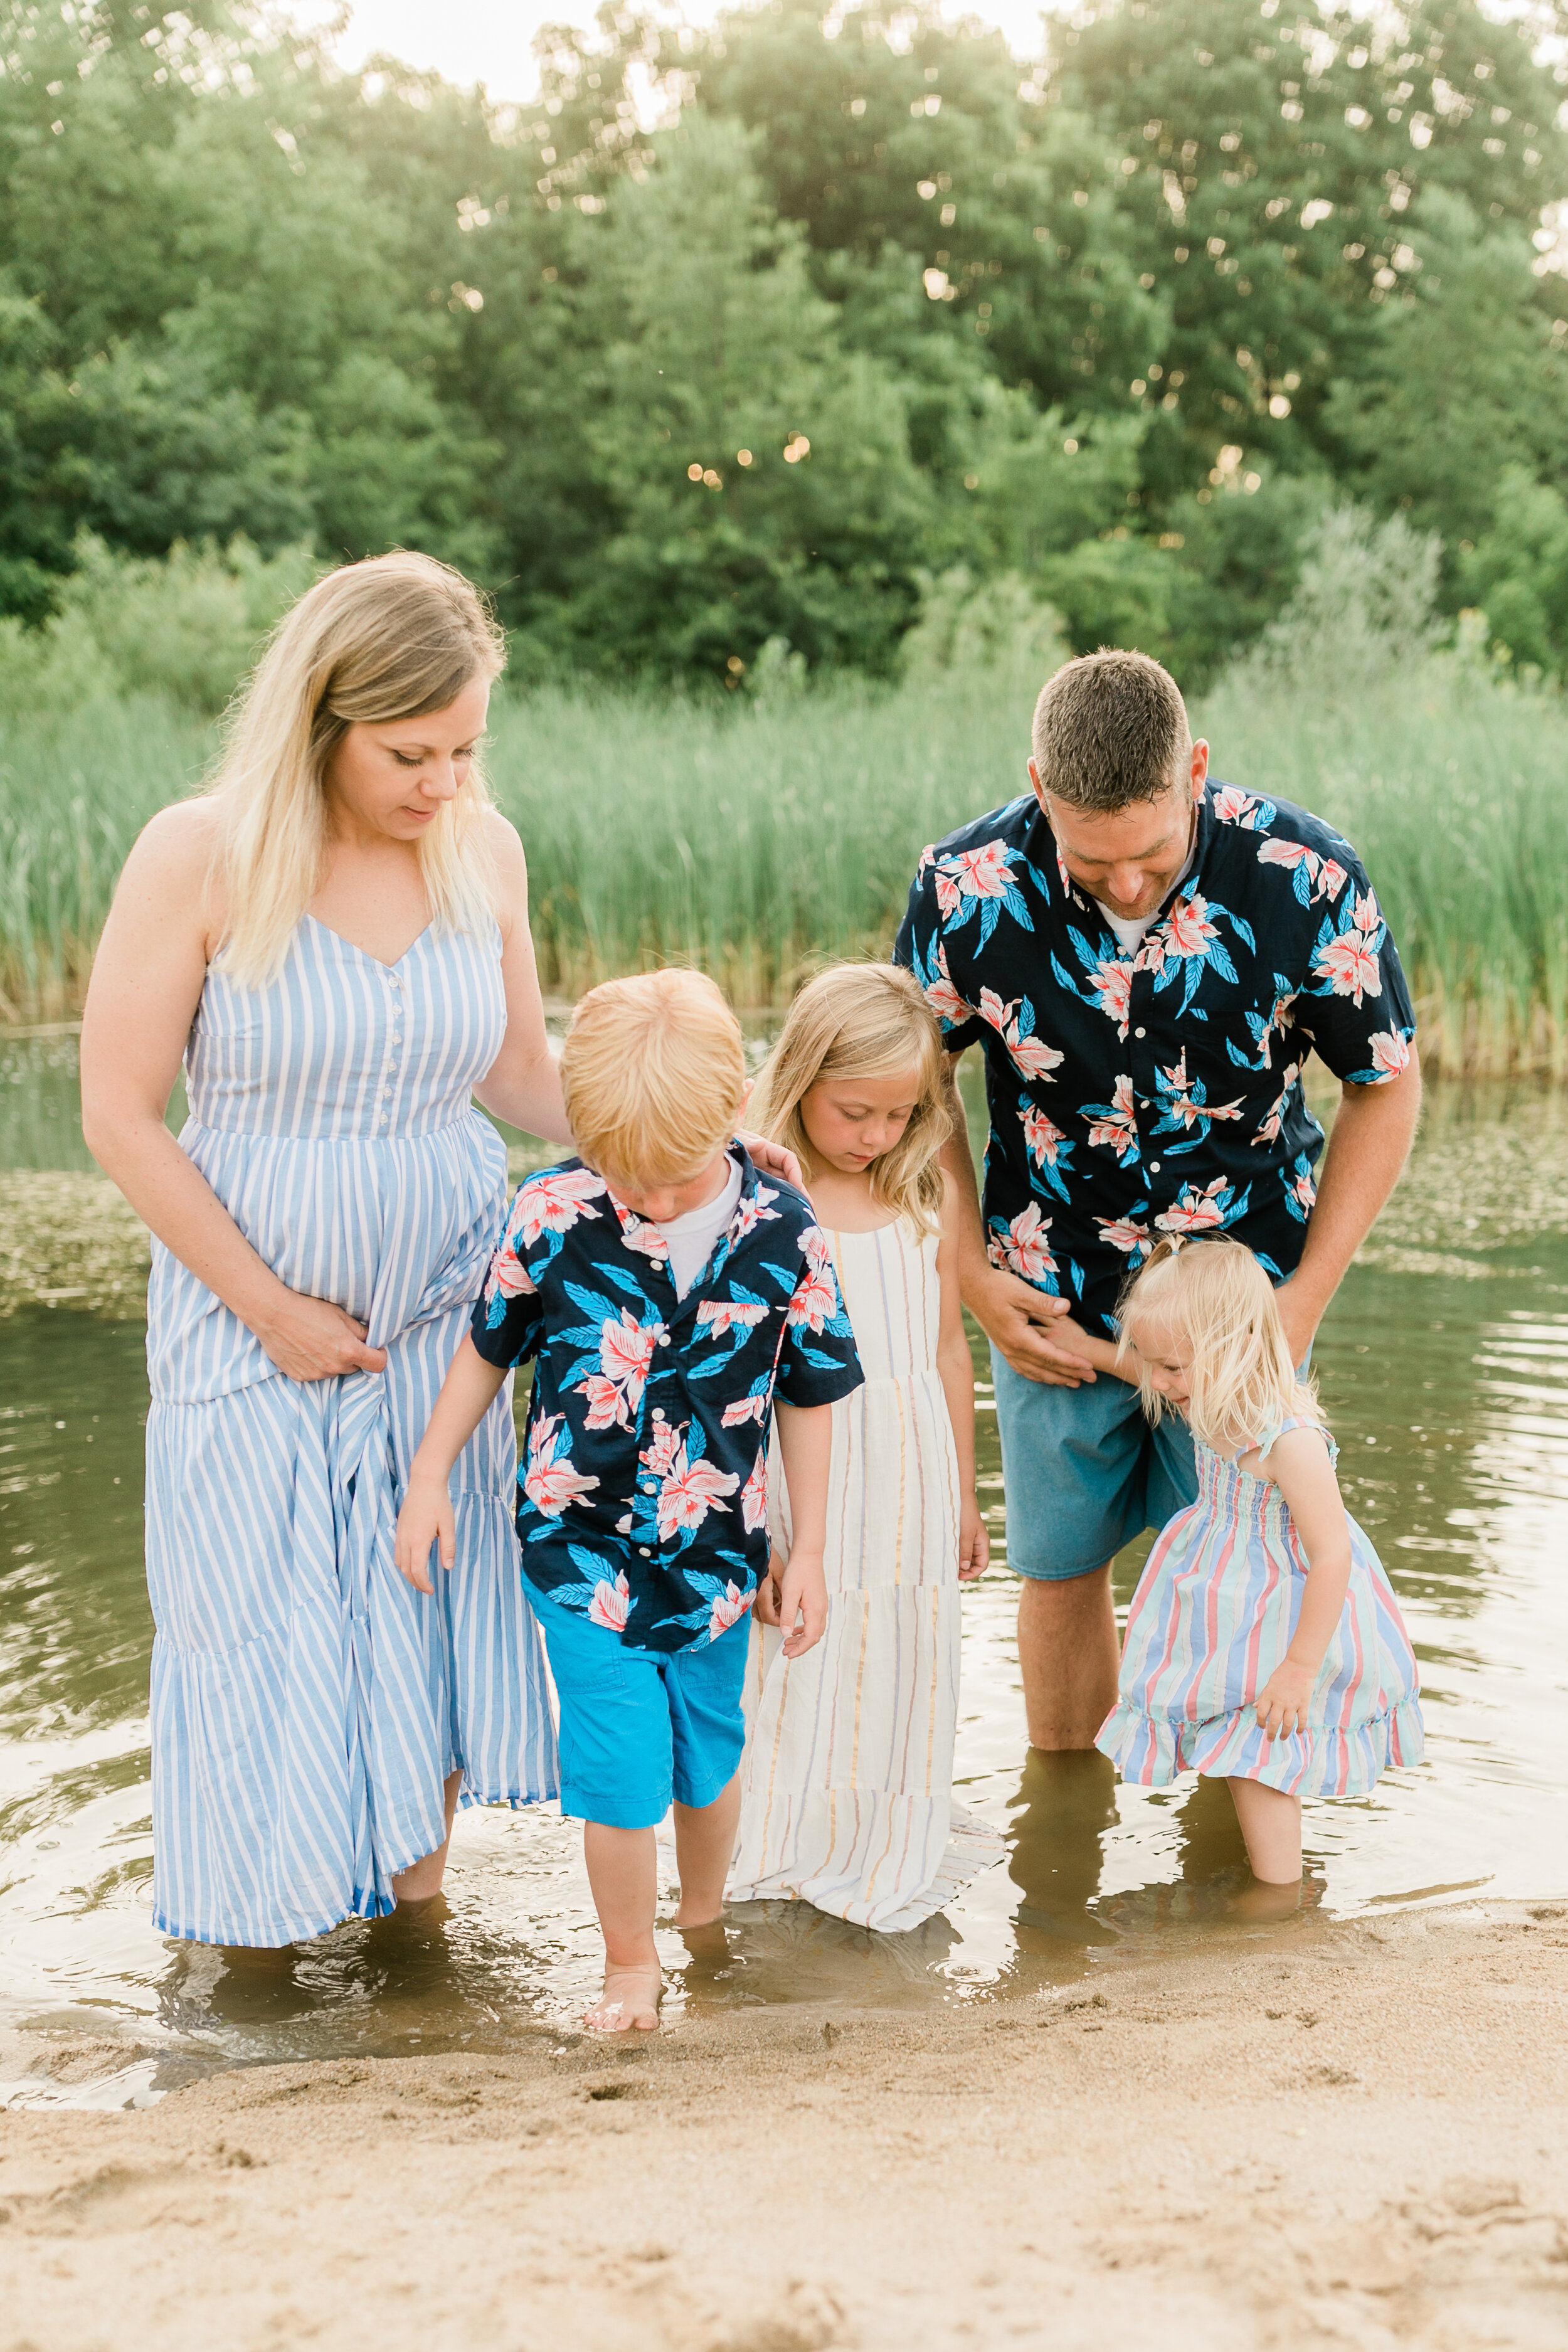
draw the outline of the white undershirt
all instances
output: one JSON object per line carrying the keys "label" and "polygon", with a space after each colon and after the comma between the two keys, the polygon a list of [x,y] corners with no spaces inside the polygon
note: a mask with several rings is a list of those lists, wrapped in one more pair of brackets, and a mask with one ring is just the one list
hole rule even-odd
{"label": "white undershirt", "polygon": [[[1160,917],[1162,910],[1158,908],[1146,916],[1136,918],[1126,918],[1116,915],[1097,898],[1094,903],[1119,940],[1124,953],[1135,953],[1146,931]],[[1194,847],[1174,887],[1178,888],[1191,872],[1195,862],[1195,837]]]}
{"label": "white undershirt", "polygon": [[740,1197],[742,1175],[739,1162],[729,1160],[727,1181],[713,1200],[658,1226],[668,1249],[668,1265],[679,1297],[684,1298],[709,1259],[721,1233],[726,1229]]}

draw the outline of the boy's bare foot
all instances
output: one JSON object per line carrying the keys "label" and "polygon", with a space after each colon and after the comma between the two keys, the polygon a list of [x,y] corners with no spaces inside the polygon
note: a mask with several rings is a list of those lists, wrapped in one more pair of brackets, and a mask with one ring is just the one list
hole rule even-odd
{"label": "boy's bare foot", "polygon": [[643,2032],[657,2031],[663,1978],[657,1963],[623,1968],[606,1967],[602,1998],[584,2017],[584,2031],[610,2036],[632,2029]]}

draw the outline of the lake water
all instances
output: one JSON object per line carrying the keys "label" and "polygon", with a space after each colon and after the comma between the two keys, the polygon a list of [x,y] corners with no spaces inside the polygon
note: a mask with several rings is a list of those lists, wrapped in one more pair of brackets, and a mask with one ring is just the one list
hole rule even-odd
{"label": "lake water", "polygon": [[[0,1328],[0,2021],[123,2041],[125,2065],[89,2091],[18,2083],[9,2096],[123,2105],[217,2065],[285,2058],[501,2046],[521,2025],[574,2020],[594,1983],[598,1946],[574,1826],[549,1808],[460,1815],[444,1901],[419,1916],[351,1926],[280,1956],[222,1953],[169,1943],[152,1933],[146,1685],[152,1631],[142,1573],[142,1326],[62,1303],[20,1306]],[[1308,1896],[1288,1932],[1310,1936],[1324,1918],[1476,1894],[1548,1900],[1568,1895],[1568,1107],[1561,1096],[1500,1087],[1436,1089],[1411,1171],[1326,1321],[1316,1354],[1349,1504],[1381,1548],[1421,1658],[1429,1749],[1422,1768],[1390,1774],[1368,1801],[1308,1806]],[[945,1915],[910,1937],[879,1938],[796,1906],[744,1906],[699,1940],[662,1935],[670,2016],[723,2006],[813,2000],[913,2007],[1027,1996],[1182,1939],[1259,1934],[1226,1793],[1189,1783],[1162,1793],[1118,1788],[1102,1759],[1027,1752],[1013,1642],[1016,1583],[1000,1566],[966,1599],[960,1794],[1007,1840],[1007,1853]],[[52,1175],[91,1171],[76,1126],[75,1040],[65,1034],[0,1046],[0,1160],[12,1221],[4,1251],[25,1257],[30,1201],[45,1217],[67,1190]],[[1005,1525],[993,1415],[982,1394],[982,1494],[1005,1559]],[[1118,1601],[1128,1601],[1148,1539],[1118,1561]]]}

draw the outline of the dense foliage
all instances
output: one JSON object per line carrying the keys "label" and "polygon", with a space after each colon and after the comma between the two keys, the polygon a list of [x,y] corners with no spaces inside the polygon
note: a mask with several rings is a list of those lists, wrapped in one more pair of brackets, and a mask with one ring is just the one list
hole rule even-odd
{"label": "dense foliage", "polygon": [[[996,583],[1056,607],[1075,646],[1118,638],[1164,652],[1197,685],[1289,597],[1308,531],[1346,498],[1440,536],[1443,606],[1483,605],[1495,645],[1549,672],[1568,661],[1568,293],[1547,262],[1543,210],[1568,194],[1568,156],[1545,20],[1436,0],[1353,13],[1297,0],[1100,0],[1050,20],[1045,62],[1022,68],[998,37],[917,8],[821,11],[789,0],[679,34],[607,6],[595,37],[554,37],[538,104],[517,113],[389,64],[345,77],[314,44],[220,0],[0,0],[0,610],[32,625],[89,603],[106,562],[238,533],[219,633],[310,562],[414,543],[466,566],[497,593],[524,679],[573,670],[748,681],[768,641],[785,640],[813,666],[889,672],[936,580]],[[649,89],[669,127],[645,132]]]}

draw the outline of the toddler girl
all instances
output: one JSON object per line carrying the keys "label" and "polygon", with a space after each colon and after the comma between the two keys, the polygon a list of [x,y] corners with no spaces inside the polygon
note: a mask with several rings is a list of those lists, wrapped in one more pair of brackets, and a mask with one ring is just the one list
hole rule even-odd
{"label": "toddler girl", "polygon": [[[974,1495],[973,1372],[959,1306],[956,1230],[936,1157],[949,1132],[939,1029],[915,982],[901,970],[868,963],[826,970],[797,996],[752,1104],[762,1131],[796,1151],[818,1224],[826,1233],[865,1373],[865,1386],[834,1405],[825,1569],[830,1602],[825,1640],[803,1656],[783,1656],[769,1579],[760,1590],[746,1680],[748,1738],[732,1897],[794,1897],[865,1927],[907,1929],[934,1913],[1000,1844],[963,1815],[953,1852],[951,1783],[959,1676],[960,1583],[984,1574],[989,1546]],[[791,1544],[788,1495],[769,1469],[773,1579],[781,1575]]]}
{"label": "toddler girl", "polygon": [[1345,1512],[1334,1470],[1336,1453],[1310,1388],[1297,1377],[1270,1284],[1257,1258],[1237,1241],[1163,1240],[1126,1288],[1120,1312],[1123,1352],[1131,1356],[1151,1421],[1170,1406],[1184,1415],[1195,1438],[1199,1500],[1172,1518],[1155,1543],[1130,1610],[1116,1705],[1096,1740],[1130,1782],[1163,1786],[1184,1766],[1228,1781],[1254,1874],[1266,1883],[1289,1885],[1301,1876],[1301,1796],[1364,1795],[1388,1764],[1415,1764],[1424,1751],[1415,1659],[1385,1573],[1364,1533]]}

